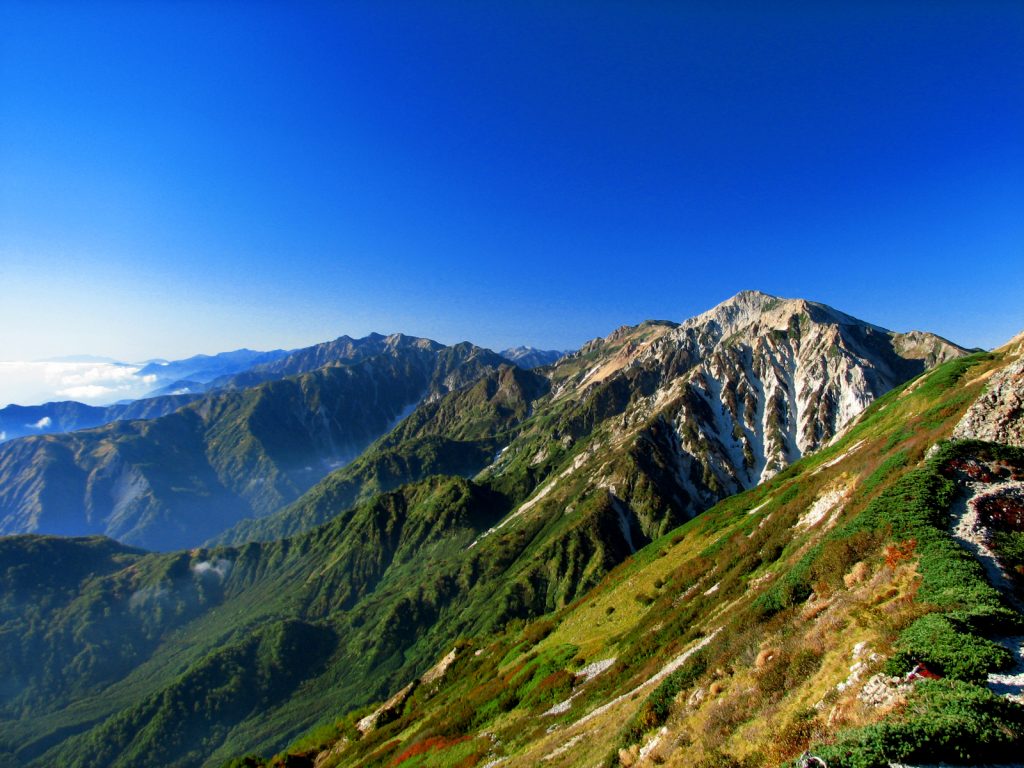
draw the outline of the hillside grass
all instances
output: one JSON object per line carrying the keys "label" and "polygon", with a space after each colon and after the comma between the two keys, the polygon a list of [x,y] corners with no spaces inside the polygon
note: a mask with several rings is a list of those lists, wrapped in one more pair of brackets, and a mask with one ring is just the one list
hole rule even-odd
{"label": "hillside grass", "polygon": [[[400,718],[367,736],[341,746],[325,765],[479,765],[504,755],[507,765],[594,765],[632,765],[642,745],[667,728],[651,755],[668,765],[759,765],[784,763],[810,746],[838,766],[873,766],[899,742],[916,759],[940,756],[956,743],[960,759],[1019,748],[1024,734],[1017,709],[977,685],[986,673],[1006,666],[1007,655],[988,635],[1020,626],[1020,618],[985,579],[980,567],[949,537],[945,516],[956,486],[941,471],[951,457],[994,449],[978,444],[948,444],[926,459],[926,451],[949,434],[955,421],[981,389],[980,376],[1001,363],[999,356],[980,354],[946,364],[877,401],[837,444],[788,468],[762,487],[733,497],[645,546],[591,589],[544,620],[508,625],[504,632],[465,640],[467,651],[437,688],[413,696]],[[945,673],[945,679],[915,687],[905,707],[891,714],[871,711],[835,686],[850,675],[851,647],[864,643],[863,679],[884,669],[903,672],[922,659]],[[837,511],[808,529],[794,526],[821,494],[837,488],[845,492]],[[590,681],[578,679],[575,672],[590,662],[615,657],[612,668]],[[658,677],[666,662],[709,638],[710,642],[670,675]],[[551,704],[572,699],[562,713],[544,716]],[[608,707],[583,723],[580,715]]]}

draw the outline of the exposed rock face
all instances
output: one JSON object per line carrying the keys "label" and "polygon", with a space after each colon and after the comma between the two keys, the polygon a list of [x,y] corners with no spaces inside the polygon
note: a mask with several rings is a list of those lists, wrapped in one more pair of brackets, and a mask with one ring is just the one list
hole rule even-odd
{"label": "exposed rock face", "polygon": [[355,725],[360,734],[365,734],[397,718],[402,707],[419,684],[419,679],[408,684],[370,714],[359,720]]}
{"label": "exposed rock face", "polygon": [[889,676],[879,673],[870,678],[858,694],[858,699],[869,706],[879,708],[891,708],[902,702],[912,686],[900,677]]}
{"label": "exposed rock face", "polygon": [[680,324],[653,322],[619,329],[606,338],[587,343],[579,352],[562,359],[552,370],[555,397],[575,397],[603,408],[597,417],[621,410],[623,432],[638,430],[635,454],[646,467],[656,467],[673,487],[664,492],[673,504],[697,513],[730,494],[756,486],[802,456],[824,446],[876,398],[933,365],[966,354],[968,350],[928,333],[897,334],[812,301],[776,298],[756,291],[745,291],[709,311]]}
{"label": "exposed rock face", "polygon": [[931,365],[965,354],[966,350],[928,333],[895,334],[815,302],[777,298],[748,290],[708,312],[687,321],[655,345],[654,354],[680,351],[701,361],[689,385],[708,405],[707,411],[694,406],[680,415],[700,423],[699,436],[719,444],[722,459],[742,454],[744,471],[736,475],[756,485],[795,459],[824,445],[877,397]]}
{"label": "exposed rock face", "polygon": [[356,724],[356,729],[363,735],[397,718],[406,701],[419,686],[434,683],[442,680],[448,669],[458,656],[458,648],[454,648],[433,667],[421,676],[408,684],[370,714],[359,720]]}
{"label": "exposed rock face", "polygon": [[956,439],[976,439],[1024,447],[1024,356],[1016,362],[993,375],[986,390],[971,407],[951,435]]}

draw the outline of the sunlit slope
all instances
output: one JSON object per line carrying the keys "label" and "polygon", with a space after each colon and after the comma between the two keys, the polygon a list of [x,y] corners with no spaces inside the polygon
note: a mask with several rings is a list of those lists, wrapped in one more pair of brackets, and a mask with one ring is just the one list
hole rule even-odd
{"label": "sunlit slope", "polygon": [[544,377],[511,365],[505,365],[487,373],[472,384],[421,405],[390,432],[376,441],[353,463],[330,474],[291,505],[269,516],[243,521],[213,540],[218,544],[239,544],[254,540],[269,541],[309,530],[349,508],[358,501],[434,474],[473,476],[494,461],[495,455],[519,433],[521,424],[530,414],[534,404],[549,391],[549,382]]}
{"label": "sunlit slope", "polygon": [[[523,765],[778,765],[809,748],[836,766],[884,765],[889,760],[998,760],[1018,757],[1024,738],[1023,710],[988,686],[989,675],[1014,664],[1005,644],[1018,643],[1024,626],[1011,598],[990,584],[981,565],[952,535],[949,514],[981,465],[993,484],[1024,481],[1024,451],[995,444],[959,442],[928,452],[950,433],[992,374],[1012,362],[1020,349],[1011,348],[946,364],[876,402],[835,445],[794,465],[755,490],[729,499],[644,548],[570,606],[539,622],[511,626],[502,634],[466,636],[441,680],[421,683],[363,734],[355,726],[358,713],[312,732],[289,751],[322,767],[350,765]],[[919,661],[943,679],[896,685],[885,675],[903,675]]]}
{"label": "sunlit slope", "polygon": [[[0,749],[12,765],[212,765],[249,750],[274,753],[310,727],[402,689],[465,638],[483,638],[573,604],[632,556],[651,559],[649,546],[719,499],[772,474],[771,501],[787,516],[818,498],[784,483],[794,472],[783,468],[802,453],[822,447],[845,425],[839,405],[858,392],[866,404],[882,389],[932,362],[963,351],[927,334],[907,353],[907,340],[818,305],[757,295],[743,295],[686,324],[645,323],[596,341],[540,375],[508,368],[480,372],[467,385],[424,403],[355,463],[327,478],[294,506],[266,520],[290,538],[157,555],[130,554],[133,561],[110,573],[104,560],[54,591],[12,590],[11,599],[46,603],[33,633],[0,627],[24,684],[0,697]],[[789,556],[788,531],[771,524],[772,550],[754,535],[759,563]],[[634,610],[658,597],[663,585],[623,601]],[[799,427],[821,411],[831,414],[820,429]],[[708,582],[701,590],[711,602],[726,585]],[[611,632],[607,613],[584,619]],[[727,518],[728,505],[712,511],[709,522]],[[713,550],[688,567],[707,569]],[[34,539],[11,539],[12,546],[35,546]],[[666,639],[652,634],[653,654]],[[287,378],[260,386],[292,386]],[[732,559],[731,543],[717,545]],[[827,503],[814,514],[832,514]],[[944,415],[933,431],[946,430]]]}
{"label": "sunlit slope", "polygon": [[513,503],[557,515],[580,494],[605,493],[622,513],[632,544],[638,546],[732,494],[753,487],[805,454],[819,449],[875,398],[933,364],[964,354],[965,350],[929,333],[892,333],[820,304],[747,291],[684,323],[646,322],[592,341],[543,372],[548,381],[507,373],[499,378],[492,374],[469,389],[424,405],[353,464],[330,475],[295,504],[264,519],[244,522],[215,540],[219,543],[265,540],[306,530],[344,511],[355,500],[434,473],[467,474],[483,469],[481,480],[504,492]]}

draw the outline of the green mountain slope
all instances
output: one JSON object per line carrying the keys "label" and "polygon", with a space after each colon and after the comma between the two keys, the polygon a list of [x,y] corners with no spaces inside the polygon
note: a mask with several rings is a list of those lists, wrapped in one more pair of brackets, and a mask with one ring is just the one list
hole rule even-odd
{"label": "green mountain slope", "polygon": [[[964,420],[976,424],[995,411],[1002,426],[1022,427],[1021,402],[1020,346],[948,363],[876,402],[836,445],[799,462],[751,492],[732,497],[647,546],[602,578],[596,588],[542,620],[462,638],[440,672],[408,678],[396,697],[381,705],[326,720],[274,760],[251,757],[232,765],[407,766],[779,765],[809,749],[833,766],[887,766],[892,761],[967,763],[1016,761],[1024,744],[1024,708],[1004,694],[1023,695],[1020,657],[1024,620],[1013,570],[1018,563],[1024,448],[967,440],[943,443],[987,384],[1011,395]],[[905,679],[919,663],[940,679]],[[963,527],[972,509],[982,520]],[[992,543],[992,551],[976,543],[978,534]]]}
{"label": "green mountain slope", "polygon": [[[667,594],[667,567],[681,568],[689,581],[705,577],[718,552],[738,585],[765,563],[781,566],[786,549],[799,550],[789,527],[771,528],[735,553],[728,550],[738,537],[736,517],[744,536],[762,518],[743,514],[771,494],[784,521],[802,517],[817,491],[851,471],[843,462],[814,473],[861,438],[856,430],[837,447],[774,480],[751,501],[741,496],[691,522],[685,530],[701,530],[696,561],[681,564],[661,553],[671,539],[663,538],[631,559],[626,571],[606,575],[630,555],[617,510],[606,495],[582,499],[571,521],[524,514],[482,540],[509,507],[489,489],[455,478],[435,478],[376,498],[309,534],[277,543],[167,555],[134,555],[130,567],[93,578],[91,589],[68,588],[67,595],[86,594],[61,607],[70,616],[89,616],[89,632],[139,639],[130,646],[141,663],[112,685],[98,675],[91,689],[76,689],[8,702],[6,712],[21,715],[0,728],[0,738],[13,764],[122,765],[193,764],[202,753],[214,766],[226,753],[277,746],[313,723],[398,688],[428,667],[442,651],[465,637],[486,637],[522,617],[569,605],[591,587],[598,588],[573,607],[585,611],[575,623],[597,633],[578,646],[602,644],[630,627],[627,616],[671,615],[669,605],[652,615],[644,607]],[[950,413],[906,446],[894,439],[913,427],[903,416],[921,406],[891,410],[882,455],[861,457],[869,480],[906,467],[888,459],[912,447],[917,456],[968,403],[960,392],[948,402],[931,403],[925,413]],[[299,662],[270,654],[252,682],[249,668],[265,634],[297,621],[321,648],[283,679],[272,670]],[[661,634],[650,634],[651,624],[627,633],[629,642],[651,636],[637,652],[643,658],[665,657],[686,633],[694,615],[685,611]],[[62,665],[80,646],[51,635],[31,650]],[[609,602],[597,597],[624,577],[629,586]],[[641,566],[657,568],[658,575],[638,582],[626,573]],[[565,690],[565,673],[547,698],[528,697],[534,706]],[[705,608],[720,607],[719,589],[701,597]],[[815,483],[801,493],[799,479],[806,471]],[[551,631],[543,625],[526,630],[527,637]],[[182,713],[198,706],[203,715],[198,721]],[[92,651],[101,661],[108,652],[100,645]],[[160,639],[154,647],[145,643],[155,630]],[[514,696],[495,708],[510,707]]]}
{"label": "green mountain slope", "polygon": [[[244,522],[215,542],[230,543],[294,534],[332,517],[359,498],[432,473],[467,474],[486,468],[485,480],[521,503],[557,470],[583,478],[589,493],[607,489],[639,544],[733,493],[755,486],[804,454],[825,444],[877,396],[936,362],[967,352],[929,333],[893,334],[819,304],[746,292],[681,325],[656,321],[619,329],[607,338],[595,340],[543,372],[550,384],[515,382],[517,404],[501,413],[487,398],[508,397],[494,381],[482,389],[423,406],[352,465],[327,478],[293,506],[265,519]],[[566,484],[563,503],[580,489]],[[502,451],[492,466],[490,449]]]}
{"label": "green mountain slope", "polygon": [[[95,571],[63,587],[44,623],[70,627],[70,633],[38,633],[16,652],[36,660],[23,685],[0,702],[0,752],[11,765],[214,765],[249,750],[275,752],[318,721],[333,727],[334,717],[399,690],[466,638],[496,638],[545,613],[579,609],[625,563],[653,562],[670,531],[721,499],[767,478],[783,516],[801,515],[816,499],[792,488],[794,477],[818,459],[785,469],[803,453],[820,449],[880,392],[936,360],[964,352],[934,337],[900,356],[900,337],[819,306],[756,295],[742,295],[685,325],[646,323],[599,340],[540,374],[507,367],[488,373],[490,358],[447,347],[427,382],[453,391],[425,402],[352,466],[336,472],[286,511],[268,518],[268,530],[235,529],[236,544],[160,555],[125,554],[135,559],[112,572],[101,557]],[[330,401],[323,389],[385,369],[404,382],[426,367],[401,374],[386,354],[205,399],[168,419],[123,427],[128,438],[107,451],[131,451],[132,466],[187,466],[194,498],[211,502],[205,516],[224,515],[225,504],[208,489],[232,476],[252,487],[251,503],[279,504],[294,476],[281,469],[306,439],[293,414]],[[768,565],[791,558],[791,530],[771,528],[753,556],[738,537],[723,540],[685,567],[707,572],[717,556]],[[664,635],[653,634],[644,659],[675,649],[690,620],[674,620]],[[940,437],[981,382],[930,421],[920,440]],[[549,698],[565,690],[564,648],[543,661]],[[631,612],[658,600],[664,581],[662,585],[629,593]],[[715,526],[737,509],[728,502],[687,526]],[[56,440],[51,454],[33,454],[39,479],[68,446]],[[594,628],[630,614],[621,603],[610,613],[585,615]],[[56,670],[81,656],[86,672],[63,677]],[[55,493],[62,486],[33,480],[22,492]],[[293,655],[294,637],[311,639],[309,658]],[[269,485],[251,486],[253,465],[275,478]],[[168,454],[139,461],[159,437]],[[24,602],[40,598],[23,585],[9,599]],[[520,700],[511,695],[495,708],[503,714],[515,711]],[[119,638],[119,643],[89,642],[84,655],[81,638]],[[246,539],[283,533],[288,539],[245,543]],[[430,476],[433,472],[472,474],[474,478]],[[101,478],[83,468],[91,488]],[[722,607],[712,589],[705,604]],[[38,539],[10,538],[15,548]],[[11,623],[12,644],[21,636]]]}
{"label": "green mountain slope", "polygon": [[378,440],[355,462],[332,473],[290,506],[263,518],[243,521],[211,542],[215,544],[238,544],[253,540],[273,540],[311,529],[361,500],[433,474],[473,476],[493,461],[496,453],[514,437],[534,402],[547,393],[549,386],[547,379],[526,370],[506,365],[484,376],[472,385],[421,406],[389,433]]}
{"label": "green mountain slope", "polygon": [[70,434],[23,438],[0,445],[0,533],[37,532],[70,535],[104,534],[125,542],[160,550],[196,545],[247,517],[266,515],[293,500],[341,462],[349,461],[425,397],[438,396],[504,364],[496,354],[464,344],[446,348],[426,340],[390,336],[382,352],[289,378],[279,378],[245,389],[216,392],[162,418],[118,423]]}

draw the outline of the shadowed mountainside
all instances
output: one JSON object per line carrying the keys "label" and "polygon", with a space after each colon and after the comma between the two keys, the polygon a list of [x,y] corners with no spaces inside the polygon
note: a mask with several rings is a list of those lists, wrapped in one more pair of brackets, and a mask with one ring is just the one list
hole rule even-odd
{"label": "shadowed mountainside", "polygon": [[383,345],[372,339],[372,347],[383,350],[296,376],[272,378],[255,386],[214,392],[168,415],[146,421],[121,421],[103,427],[66,434],[23,438],[0,445],[0,533],[43,532],[71,535],[105,534],[131,544],[163,550],[196,545],[246,517],[266,515],[296,498],[333,468],[352,459],[424,399],[439,397],[504,364],[500,356],[465,343],[448,348],[425,339],[389,337]]}

